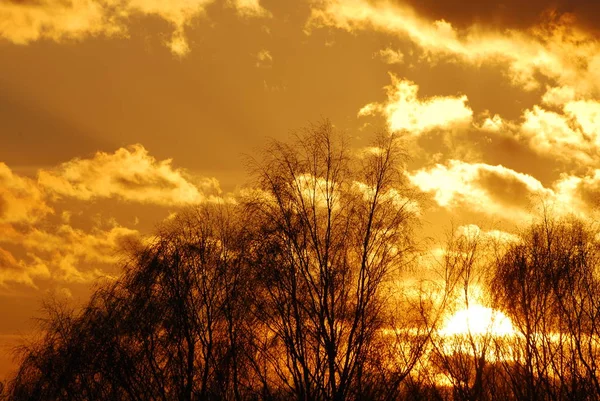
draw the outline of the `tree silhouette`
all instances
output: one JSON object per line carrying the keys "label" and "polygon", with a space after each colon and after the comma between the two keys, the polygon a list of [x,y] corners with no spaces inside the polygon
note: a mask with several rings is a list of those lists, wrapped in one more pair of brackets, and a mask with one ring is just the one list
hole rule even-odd
{"label": "tree silhouette", "polygon": [[511,346],[504,349],[507,354],[505,366],[510,379],[515,398],[527,400],[554,399],[599,399],[597,360],[600,355],[598,326],[600,314],[599,247],[597,232],[590,226],[574,219],[558,221],[546,216],[542,222],[533,225],[521,236],[522,240],[512,246],[498,260],[493,280],[494,295],[498,304],[508,313],[519,333]]}
{"label": "tree silhouette", "polygon": [[115,284],[104,286],[94,294],[88,306],[77,316],[52,306],[44,340],[30,348],[10,389],[13,399],[99,400],[104,399],[144,400],[241,399],[240,391],[250,378],[242,350],[250,332],[251,315],[247,309],[250,305],[244,298],[249,296],[251,285],[243,264],[246,253],[238,226],[233,224],[232,211],[226,206],[204,206],[184,213],[163,228],[154,242],[136,253],[121,279]]}
{"label": "tree silhouette", "polygon": [[[548,216],[524,230],[512,242],[488,244],[480,235],[451,235],[440,261],[423,265],[412,228],[419,222],[416,198],[403,171],[406,159],[396,136],[385,132],[377,136],[369,148],[354,151],[327,120],[299,132],[290,143],[272,141],[259,159],[251,162],[254,186],[244,189],[237,198],[182,209],[143,244],[132,246],[120,279],[101,283],[85,306],[76,312],[60,302],[47,301],[41,338],[23,347],[21,363],[14,377],[1,388],[0,400],[181,400],[457,400],[600,400],[598,369],[600,354],[600,236],[595,225],[575,219],[554,220]],[[486,304],[509,315],[517,333],[498,337],[493,332],[452,335],[441,330],[442,317],[452,314],[458,305],[468,308],[473,302],[471,291],[475,285],[491,294]]]}
{"label": "tree silhouette", "polygon": [[284,386],[300,400],[324,399],[341,400],[361,397],[367,386],[365,370],[380,329],[386,325],[384,285],[402,265],[402,259],[410,245],[410,223],[414,216],[411,197],[400,170],[403,164],[403,156],[393,135],[380,135],[369,152],[358,158],[352,156],[342,138],[336,137],[329,122],[309,128],[291,144],[272,142],[263,160],[257,163],[259,197],[248,202],[249,212],[261,221],[256,265],[265,279],[261,283],[261,320],[274,336],[274,346],[266,357],[278,386]]}

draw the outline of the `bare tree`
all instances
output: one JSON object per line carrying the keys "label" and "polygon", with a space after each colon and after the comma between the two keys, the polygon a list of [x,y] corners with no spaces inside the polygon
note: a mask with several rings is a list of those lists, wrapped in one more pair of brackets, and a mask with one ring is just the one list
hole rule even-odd
{"label": "bare tree", "polygon": [[[443,332],[452,328],[442,328],[433,336],[431,361],[436,369],[447,379],[453,390],[452,400],[476,401],[488,399],[488,389],[485,382],[489,368],[489,357],[493,334],[492,327],[485,328],[484,332],[472,331],[471,323],[480,324],[482,323],[465,321],[466,327],[461,327],[459,332]],[[446,273],[444,277],[445,289],[443,296],[448,299],[444,306],[447,319],[450,312],[461,311],[466,314],[474,306],[481,307],[482,299],[473,299],[474,289],[483,286],[483,274],[486,266],[487,244],[485,239],[481,237],[479,230],[464,230],[460,233],[453,231],[450,235],[444,253],[443,267]]]}
{"label": "bare tree", "polygon": [[263,298],[262,318],[278,346],[268,358],[273,372],[279,381],[301,400],[327,399],[340,400],[360,397],[365,386],[365,367],[379,330],[385,327],[383,286],[394,271],[402,266],[402,258],[410,245],[410,223],[414,214],[413,201],[401,174],[404,156],[400,151],[396,138],[388,133],[380,135],[372,148],[359,158],[349,151],[343,137],[338,137],[329,121],[305,130],[291,145],[273,141],[262,160],[256,164],[260,196],[247,201],[248,210],[260,220],[260,255],[269,255],[268,259],[260,259],[255,262],[265,279],[260,293]]}
{"label": "bare tree", "polygon": [[555,220],[546,215],[541,222],[533,225],[521,236],[521,241],[510,248],[497,262],[493,282],[496,300],[510,315],[519,333],[511,347],[504,350],[511,354],[506,363],[506,371],[510,379],[515,398],[530,400],[555,399],[597,399],[600,395],[598,384],[597,360],[599,356],[599,338],[598,326],[600,314],[599,251],[597,231],[577,219]]}
{"label": "bare tree", "polygon": [[[453,400],[458,401],[533,400],[600,400],[598,365],[600,358],[600,236],[595,225],[574,219],[554,220],[547,217],[520,233],[518,239],[499,246],[477,231],[451,234],[442,258],[431,264],[416,248],[413,230],[419,206],[403,171],[406,158],[395,135],[384,132],[367,148],[355,151],[327,120],[300,132],[292,143],[271,142],[260,159],[252,164],[256,186],[244,189],[235,201],[206,204],[179,211],[176,217],[165,222],[150,242],[133,247],[120,279],[99,285],[88,304],[76,312],[59,303],[48,302],[40,339],[24,347],[19,370],[0,395],[5,400],[180,400]],[[472,306],[493,308],[508,314],[517,333],[500,337],[491,325],[488,331],[472,331],[468,325],[453,334],[442,328],[443,317]],[[492,296],[473,298],[474,287]]]}
{"label": "bare tree", "polygon": [[135,254],[124,275],[117,283],[101,286],[81,313],[75,314],[52,308],[43,340],[26,349],[23,362],[9,389],[12,399],[79,400],[152,400],[241,399],[251,381],[249,363],[244,350],[251,334],[250,292],[252,283],[244,268],[245,255],[243,227],[239,225],[233,209],[224,205],[206,205],[182,213],[161,230],[155,241]]}

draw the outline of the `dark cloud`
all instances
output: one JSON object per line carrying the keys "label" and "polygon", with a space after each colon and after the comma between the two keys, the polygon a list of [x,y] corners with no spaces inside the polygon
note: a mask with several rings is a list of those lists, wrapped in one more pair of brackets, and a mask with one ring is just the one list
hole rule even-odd
{"label": "dark cloud", "polygon": [[[4,197],[0,193],[0,221],[4,217],[8,210],[8,203]],[[1,177],[0,179],[0,183],[2,181]]]}
{"label": "dark cloud", "polygon": [[12,4],[28,6],[35,6],[44,4],[41,2],[43,1],[38,0],[7,0],[7,3]]}
{"label": "dark cloud", "polygon": [[585,0],[536,0],[528,1],[516,0],[494,1],[470,0],[451,0],[447,1],[433,0],[408,0],[407,2],[421,15],[434,19],[445,19],[458,26],[466,26],[477,23],[505,28],[522,28],[534,25],[542,21],[548,12],[556,11],[559,15],[565,13],[571,13],[575,15],[578,21],[591,27],[600,20],[600,2]]}
{"label": "dark cloud", "polygon": [[165,177],[158,175],[159,174],[150,175],[138,173],[132,173],[128,175],[124,174],[115,177],[115,183],[127,190],[141,190],[154,188],[158,188],[166,190],[173,190],[179,187],[177,184]]}
{"label": "dark cloud", "polygon": [[586,205],[591,208],[598,208],[600,205],[600,181],[594,179],[584,180],[579,184],[578,194]]}
{"label": "dark cloud", "polygon": [[0,249],[0,271],[3,270],[18,270],[18,266],[16,265],[16,261],[13,255],[7,251],[6,251],[1,248]]}
{"label": "dark cloud", "polygon": [[484,188],[488,191],[493,199],[505,205],[512,206],[517,206],[521,208],[527,208],[530,204],[531,191],[526,183],[514,176],[498,173],[500,172],[485,170],[479,170],[479,181]]}

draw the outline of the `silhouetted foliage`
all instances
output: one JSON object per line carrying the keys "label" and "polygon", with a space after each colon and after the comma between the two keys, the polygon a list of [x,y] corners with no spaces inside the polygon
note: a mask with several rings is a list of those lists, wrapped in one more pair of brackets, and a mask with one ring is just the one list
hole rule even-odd
{"label": "silhouetted foliage", "polygon": [[409,224],[414,215],[412,203],[401,173],[403,159],[394,136],[380,135],[371,150],[358,158],[352,156],[341,138],[336,137],[329,123],[309,129],[292,144],[272,143],[256,168],[258,175],[258,198],[248,203],[249,213],[261,221],[256,265],[264,279],[260,283],[260,318],[273,337],[273,347],[264,356],[270,380],[300,399],[326,399],[339,400],[364,397],[364,393],[377,378],[366,373],[380,330],[386,326],[386,303],[384,285],[402,265],[406,249],[410,247]]}
{"label": "silhouetted foliage", "polygon": [[511,246],[498,261],[493,280],[494,293],[499,306],[508,313],[520,335],[514,339],[505,368],[510,377],[514,396],[519,399],[600,399],[600,388],[598,384],[599,333],[600,315],[600,245],[597,232],[578,220],[555,221],[547,218],[539,224],[535,224],[523,234],[520,242]]}
{"label": "silhouetted foliage", "polygon": [[[598,232],[589,224],[576,220],[553,220],[547,217],[521,233],[519,239],[495,247],[477,235],[451,235],[439,264],[423,268],[442,274],[435,279],[409,279],[405,268],[417,257],[412,230],[418,215],[414,196],[403,172],[405,157],[395,136],[384,132],[362,153],[350,150],[328,121],[300,132],[291,143],[271,142],[260,159],[251,162],[255,185],[234,201],[209,203],[181,211],[160,228],[153,239],[133,250],[120,279],[101,285],[81,311],[70,310],[60,303],[48,303],[41,338],[24,348],[18,372],[0,393],[7,400],[470,400],[599,400],[600,290]],[[442,318],[458,305],[470,307],[474,286],[491,294],[490,305],[510,316],[517,332],[509,337],[483,333],[444,334],[441,330]]]}
{"label": "silhouetted foliage", "polygon": [[44,340],[30,348],[11,387],[13,399],[63,399],[67,400],[118,399],[190,400],[195,399],[240,399],[241,388],[247,384],[251,370],[243,348],[251,331],[252,315],[248,299],[252,290],[252,280],[248,275],[243,261],[246,256],[245,242],[237,224],[233,224],[233,212],[225,206],[206,206],[183,214],[165,227],[154,242],[137,253],[120,280],[97,291],[88,305],[78,316],[52,308]]}

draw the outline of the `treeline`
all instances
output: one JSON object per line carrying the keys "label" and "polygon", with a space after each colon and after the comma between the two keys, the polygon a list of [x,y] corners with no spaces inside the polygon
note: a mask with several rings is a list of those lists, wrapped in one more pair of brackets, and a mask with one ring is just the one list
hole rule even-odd
{"label": "treeline", "polygon": [[[600,385],[598,376],[600,325],[599,233],[590,225],[576,220],[542,220],[521,233],[519,239],[491,244],[481,236],[464,233],[451,237],[437,266],[422,266],[412,230],[418,222],[418,202],[403,173],[406,157],[393,134],[380,134],[369,149],[358,153],[350,149],[328,122],[303,130],[293,143],[272,142],[259,160],[250,163],[255,185],[233,202],[208,204],[183,211],[161,228],[153,241],[132,251],[120,280],[98,287],[88,304],[77,314],[59,306],[49,308],[42,340],[25,347],[17,374],[7,383],[3,396],[10,400],[503,400],[600,400]],[[486,289],[490,307],[503,311],[513,322],[515,334],[498,336],[494,332],[451,335],[440,332],[450,309],[459,301],[468,307],[474,285]]]}

